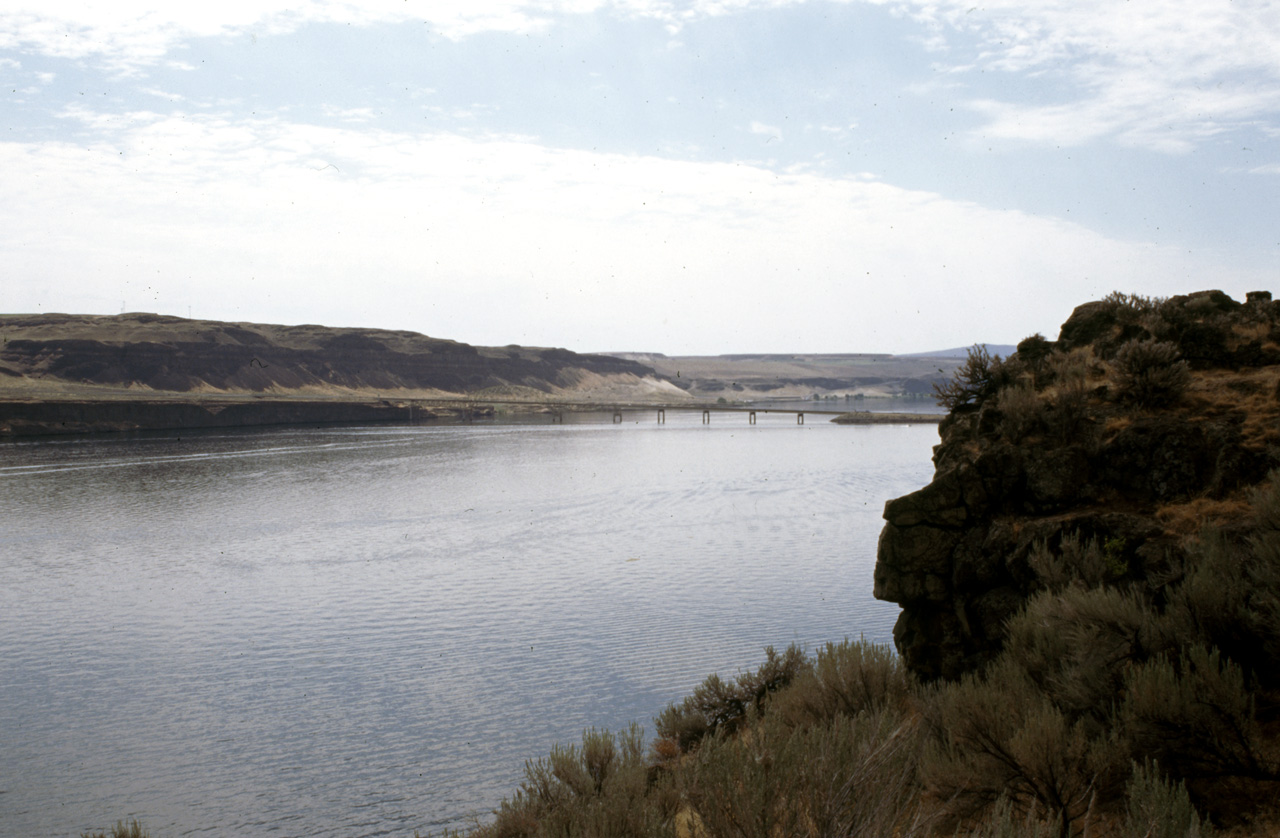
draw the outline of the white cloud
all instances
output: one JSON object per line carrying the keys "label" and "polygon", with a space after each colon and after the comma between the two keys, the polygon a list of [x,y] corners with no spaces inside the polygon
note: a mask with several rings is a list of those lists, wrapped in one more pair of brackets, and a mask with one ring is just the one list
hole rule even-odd
{"label": "white cloud", "polygon": [[[95,127],[101,139],[92,145],[0,143],[0,244],[11,278],[0,292],[0,310],[113,310],[120,305],[221,318],[409,328],[477,343],[561,344],[577,349],[629,347],[670,351],[910,350],[982,340],[1015,340],[1034,330],[1052,333],[1074,305],[1116,289],[1172,294],[1234,276],[1215,261],[1141,243],[1117,241],[1065,222],[988,209],[866,179],[833,179],[727,163],[694,163],[546,148],[518,138],[476,138],[314,126],[278,120],[136,113],[118,118],[81,109],[67,115]],[[1257,278],[1235,274],[1242,291]]]}
{"label": "white cloud", "polygon": [[757,121],[752,121],[749,126],[750,133],[767,137],[770,140],[782,140],[782,132],[780,128],[776,126],[767,124]]}
{"label": "white cloud", "polygon": [[[1207,138],[1263,118],[1273,119],[1280,106],[1280,5],[1263,0],[1163,0],[1159,2],[1115,2],[1111,0],[992,0],[976,6],[971,0],[833,0],[885,5],[920,22],[927,47],[947,56],[950,70],[1015,74],[1065,85],[1056,102],[976,101],[973,106],[991,120],[981,131],[985,136],[1058,144],[1108,139],[1173,153],[1188,150]],[[132,0],[104,4],[91,0],[13,0],[0,20],[0,48],[78,59],[91,58],[124,73],[161,61],[176,66],[169,54],[181,43],[194,37],[286,33],[306,23],[422,22],[456,40],[484,31],[529,32],[549,27],[564,16],[606,11],[624,18],[657,20],[674,32],[706,18],[819,0],[360,0],[230,0],[218,4],[160,3]]]}
{"label": "white cloud", "polygon": [[124,73],[160,61],[179,44],[192,38],[226,36],[234,33],[283,34],[309,23],[340,23],[363,25],[379,22],[426,22],[447,37],[459,38],[482,31],[531,31],[545,26],[551,14],[582,11],[599,4],[560,0],[364,0],[355,3],[344,0],[227,0],[217,3],[156,3],[145,0],[120,0],[110,3],[81,0],[14,0],[4,15],[0,15],[0,49],[24,50],[63,58],[100,60],[111,68]]}
{"label": "white cloud", "polygon": [[986,136],[1059,144],[1080,143],[1108,136],[1124,144],[1171,152],[1187,151],[1207,138],[1280,112],[1280,6],[1260,0],[1163,0],[1157,3],[1115,2],[1108,0],[994,0],[975,7],[970,0],[910,1],[900,5],[940,35],[962,32],[979,43],[975,54],[955,58],[969,73],[978,70],[1017,74],[1068,85],[1054,104],[978,101],[973,105],[992,119],[981,131]]}

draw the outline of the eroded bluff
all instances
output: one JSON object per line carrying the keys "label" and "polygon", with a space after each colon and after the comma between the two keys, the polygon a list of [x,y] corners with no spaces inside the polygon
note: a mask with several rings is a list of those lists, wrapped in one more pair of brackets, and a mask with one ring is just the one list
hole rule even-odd
{"label": "eroded bluff", "polygon": [[1245,519],[1249,492],[1280,462],[1280,305],[1266,292],[1252,292],[1243,304],[1217,290],[1159,300],[1117,294],[1076,308],[1055,342],[1036,335],[1022,342],[1010,359],[992,358],[977,350],[939,397],[951,408],[934,451],[935,477],[928,486],[886,504],[875,573],[875,596],[903,606],[893,637],[909,668],[924,679],[954,678],[980,667],[1000,650],[1003,625],[1040,586],[1044,561],[1072,545],[1094,541],[1108,582],[1142,585],[1163,578],[1184,554],[1182,544],[1208,522],[1230,529]]}

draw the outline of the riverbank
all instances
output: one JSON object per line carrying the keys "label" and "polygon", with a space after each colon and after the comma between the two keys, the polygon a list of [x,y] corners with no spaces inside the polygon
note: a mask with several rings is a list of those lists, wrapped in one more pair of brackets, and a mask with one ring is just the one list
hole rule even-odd
{"label": "riverbank", "polygon": [[247,399],[148,399],[108,400],[0,400],[0,437],[19,437],[152,430],[186,430],[281,425],[340,424],[433,421],[494,415],[493,406],[461,402],[457,407],[423,407],[410,402],[393,402],[389,400],[355,401],[253,398]]}

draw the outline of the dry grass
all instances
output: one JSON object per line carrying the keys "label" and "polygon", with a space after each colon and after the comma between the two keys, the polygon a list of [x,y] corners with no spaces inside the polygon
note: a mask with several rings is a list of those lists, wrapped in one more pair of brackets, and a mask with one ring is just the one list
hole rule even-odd
{"label": "dry grass", "polygon": [[1220,525],[1236,523],[1247,519],[1252,512],[1247,496],[1247,491],[1241,490],[1226,498],[1218,500],[1202,497],[1183,503],[1165,505],[1156,510],[1156,517],[1168,533],[1180,536],[1197,536],[1207,524]]}
{"label": "dry grass", "polygon": [[1227,347],[1233,351],[1255,340],[1262,342],[1264,346],[1268,343],[1267,338],[1271,328],[1269,322],[1236,322],[1227,336]]}
{"label": "dry grass", "polygon": [[1190,406],[1197,412],[1210,416],[1238,416],[1241,420],[1242,442],[1248,447],[1261,448],[1280,440],[1280,400],[1276,397],[1280,384],[1280,367],[1264,367],[1236,371],[1219,369],[1199,372],[1195,376],[1188,393]]}

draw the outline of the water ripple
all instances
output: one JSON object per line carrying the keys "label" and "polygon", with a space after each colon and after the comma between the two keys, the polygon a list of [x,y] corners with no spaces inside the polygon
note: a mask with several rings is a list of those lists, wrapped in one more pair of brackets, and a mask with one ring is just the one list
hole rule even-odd
{"label": "water ripple", "polygon": [[933,427],[798,427],[773,416],[743,427],[672,417],[668,424],[275,430],[4,446],[0,495],[0,833],[58,837],[137,815],[157,834],[401,835],[465,824],[489,810],[517,784],[523,764],[588,727],[644,723],[715,670],[728,676],[759,663],[764,645],[817,644],[851,635],[887,641],[897,610],[870,598],[871,569],[884,501],[927,482]]}

